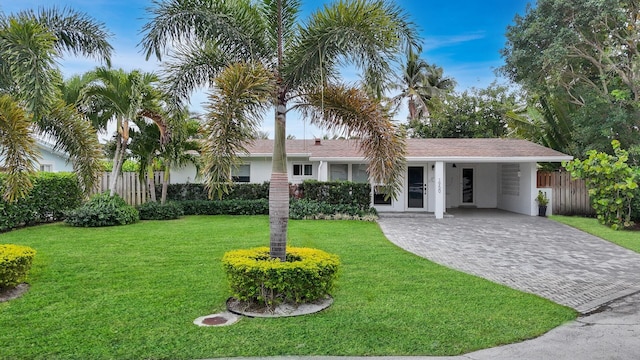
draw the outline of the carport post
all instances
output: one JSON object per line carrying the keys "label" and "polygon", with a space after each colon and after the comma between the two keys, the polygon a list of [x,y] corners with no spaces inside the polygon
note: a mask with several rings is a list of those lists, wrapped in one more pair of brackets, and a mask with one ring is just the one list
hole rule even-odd
{"label": "carport post", "polygon": [[434,168],[435,172],[435,219],[443,219],[444,215],[445,205],[445,197],[444,164],[442,161],[437,161]]}

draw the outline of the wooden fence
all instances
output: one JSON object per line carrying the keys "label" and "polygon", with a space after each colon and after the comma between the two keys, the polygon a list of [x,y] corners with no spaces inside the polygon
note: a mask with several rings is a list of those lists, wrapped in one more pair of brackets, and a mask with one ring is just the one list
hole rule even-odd
{"label": "wooden fence", "polygon": [[[116,193],[120,196],[130,205],[139,205],[145,203],[148,199],[148,193],[146,187],[147,186],[146,182],[141,184],[138,177],[138,174],[134,172],[123,172],[119,177],[117,182]],[[106,172],[101,174],[93,193],[100,193],[109,190],[109,185],[111,177],[111,172]],[[155,184],[161,184],[164,175],[164,171],[156,171],[154,174],[154,178]]]}
{"label": "wooden fence", "polygon": [[591,205],[589,197],[584,180],[580,179],[572,179],[570,173],[566,172],[537,172],[537,188],[552,188],[552,197],[551,202],[553,214],[562,215],[596,215]]}

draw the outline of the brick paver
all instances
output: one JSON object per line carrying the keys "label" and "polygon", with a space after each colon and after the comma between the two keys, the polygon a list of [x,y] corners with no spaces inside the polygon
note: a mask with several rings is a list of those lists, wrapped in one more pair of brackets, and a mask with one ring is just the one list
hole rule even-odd
{"label": "brick paver", "polygon": [[591,235],[545,218],[520,215],[496,210],[459,211],[454,216],[439,220],[424,214],[381,214],[378,222],[389,240],[402,248],[440,264],[523,291],[539,295],[560,304],[571,307],[584,314],[595,310],[602,305],[615,299],[640,291],[640,255]]}

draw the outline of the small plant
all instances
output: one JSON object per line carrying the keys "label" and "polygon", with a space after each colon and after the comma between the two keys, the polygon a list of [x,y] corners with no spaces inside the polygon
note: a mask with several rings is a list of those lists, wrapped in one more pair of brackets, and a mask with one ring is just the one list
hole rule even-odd
{"label": "small plant", "polygon": [[539,189],[538,194],[535,199],[539,206],[547,206],[549,202],[549,200],[546,195],[547,194],[540,190]]}
{"label": "small plant", "polygon": [[30,247],[8,244],[4,245],[0,244],[0,289],[14,287],[25,281],[32,264],[36,251]]}
{"label": "small plant", "polygon": [[147,202],[137,207],[139,214],[141,220],[167,220],[176,219],[183,215],[184,211],[180,205],[174,202],[169,202],[162,204],[155,202]]}
{"label": "small plant", "polygon": [[283,262],[278,259],[270,258],[268,246],[251,249],[236,250],[225,253],[222,262],[231,288],[232,296],[238,300],[256,303],[272,308],[282,302],[298,304],[310,302],[324,298],[333,288],[340,262],[337,256],[316,249],[287,247],[287,261]]}
{"label": "small plant", "polygon": [[77,208],[66,213],[67,219],[64,221],[73,226],[80,227],[94,227],[124,225],[134,223],[139,220],[139,213],[135,208],[127,204],[122,198],[117,195],[111,196],[107,192],[95,195],[85,204]]}

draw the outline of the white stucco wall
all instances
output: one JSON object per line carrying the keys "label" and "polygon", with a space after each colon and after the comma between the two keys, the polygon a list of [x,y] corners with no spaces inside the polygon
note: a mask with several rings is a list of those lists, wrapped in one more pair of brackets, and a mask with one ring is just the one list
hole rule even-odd
{"label": "white stucco wall", "polygon": [[197,175],[196,167],[192,164],[188,164],[180,168],[172,167],[170,171],[170,182],[173,184],[196,183],[203,182]]}
{"label": "white stucco wall", "polygon": [[536,163],[520,163],[519,172],[520,173],[519,180],[518,195],[513,195],[505,194],[501,191],[500,176],[500,169],[498,172],[498,178],[499,182],[498,191],[498,208],[501,209],[517,213],[528,215],[537,215],[537,205],[534,200],[535,196],[537,195],[536,182],[536,174],[537,170]]}

